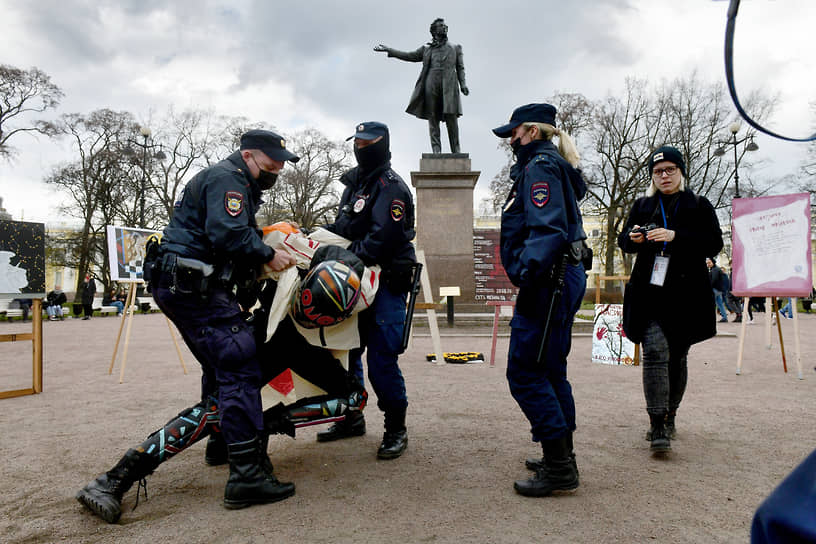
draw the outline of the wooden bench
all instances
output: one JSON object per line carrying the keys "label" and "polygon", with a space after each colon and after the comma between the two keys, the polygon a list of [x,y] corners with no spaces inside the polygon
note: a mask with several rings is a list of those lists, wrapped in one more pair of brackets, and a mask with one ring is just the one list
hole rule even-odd
{"label": "wooden bench", "polygon": [[22,309],[9,307],[13,300],[4,298],[0,300],[0,315],[4,315],[8,318],[18,317],[22,317],[23,314]]}
{"label": "wooden bench", "polygon": [[102,306],[102,298],[94,298],[92,305],[92,311],[99,311],[101,315],[105,315],[109,313],[118,314],[119,310],[116,306]]}
{"label": "wooden bench", "polygon": [[150,312],[154,308],[158,310],[158,308],[155,304],[153,297],[149,295],[144,295],[142,296],[136,297],[135,304],[136,306],[141,312],[146,313]]}

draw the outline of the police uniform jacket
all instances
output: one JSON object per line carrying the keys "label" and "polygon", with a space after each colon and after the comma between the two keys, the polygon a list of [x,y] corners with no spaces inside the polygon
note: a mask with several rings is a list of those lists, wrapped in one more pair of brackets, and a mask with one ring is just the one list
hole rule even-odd
{"label": "police uniform jacket", "polygon": [[423,66],[408,105],[405,111],[421,119],[428,119],[432,112],[433,105],[425,103],[425,84],[430,68],[432,54],[444,54],[443,64],[444,68],[442,78],[443,114],[462,115],[462,107],[460,93],[460,87],[466,87],[462,49],[460,45],[446,43],[425,45],[412,52],[405,52],[392,49],[387,50],[388,56],[411,62],[422,62]]}
{"label": "police uniform jacket", "polygon": [[503,209],[501,224],[501,255],[502,263],[511,282],[522,289],[519,294],[520,300],[525,290],[549,284],[551,268],[556,261],[567,249],[570,242],[585,239],[578,202],[586,193],[586,186],[579,172],[560,156],[551,141],[537,140],[521,148],[517,161],[511,169],[510,177],[514,182]]}
{"label": "police uniform jacket", "polygon": [[[716,332],[714,298],[705,259],[717,255],[723,247],[722,233],[713,206],[705,197],[696,195],[688,189],[672,195],[662,195],[658,192],[652,196],[639,198],[635,203],[623,229],[618,238],[618,245],[624,252],[638,254],[624,297],[624,330],[628,338],[636,343],[641,342],[645,328],[649,321],[656,320],[671,345],[688,346],[714,336]],[[669,256],[669,264],[663,286],[651,285],[652,271],[656,256],[663,250],[663,242],[634,243],[628,236],[634,225],[643,226],[652,223],[676,231],[674,240],[666,244],[665,254]],[[664,225],[660,204],[663,197],[666,220]]]}
{"label": "police uniform jacket", "polygon": [[274,257],[274,250],[263,242],[261,232],[257,227],[255,216],[261,203],[261,190],[251,175],[239,152],[233,152],[229,157],[198,173],[186,186],[179,202],[175,203],[173,216],[163,235],[161,244],[162,250],[216,265],[220,265],[229,261],[249,266],[256,266],[269,261]]}
{"label": "police uniform jacket", "polygon": [[410,241],[415,237],[413,200],[409,189],[399,175],[390,168],[390,161],[366,175],[361,175],[359,167],[353,168],[340,177],[345,189],[341,199],[338,216],[333,224],[327,225],[326,229],[352,241],[348,249],[358,256],[366,266],[380,265],[385,272],[402,263],[412,263],[416,260],[414,248]]}

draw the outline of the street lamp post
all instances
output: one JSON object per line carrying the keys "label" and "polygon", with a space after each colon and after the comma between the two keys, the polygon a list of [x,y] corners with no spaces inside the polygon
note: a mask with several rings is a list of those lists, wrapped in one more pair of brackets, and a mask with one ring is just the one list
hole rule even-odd
{"label": "street lamp post", "polygon": [[143,149],[142,177],[140,189],[140,202],[139,225],[140,229],[146,227],[145,220],[145,195],[147,180],[147,158],[148,140],[151,135],[151,131],[148,127],[140,126],[140,132],[143,137],[144,141],[142,149]]}
{"label": "street lamp post", "polygon": [[150,129],[144,125],[138,128],[144,142],[132,141],[130,142],[142,148],[142,175],[140,183],[139,206],[139,221],[138,228],[146,228],[145,212],[146,204],[147,175],[148,157],[148,152],[157,148],[159,149],[156,153],[152,155],[153,159],[164,160],[166,157],[160,146],[149,142],[152,134]]}
{"label": "street lamp post", "polygon": [[733,145],[735,164],[734,178],[735,184],[735,198],[741,198],[739,187],[739,175],[738,173],[739,159],[737,148],[738,145],[747,141],[748,143],[745,148],[746,151],[755,151],[759,149],[758,145],[753,141],[753,135],[747,135],[740,139],[736,137],[741,127],[739,122],[734,122],[728,127],[731,134],[731,139],[721,144],[714,152],[714,156],[724,156],[726,151],[724,146],[729,144]]}

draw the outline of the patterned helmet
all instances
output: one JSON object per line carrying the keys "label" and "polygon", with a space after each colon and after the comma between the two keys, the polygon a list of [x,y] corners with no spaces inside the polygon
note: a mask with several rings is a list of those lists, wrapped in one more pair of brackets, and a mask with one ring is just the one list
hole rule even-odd
{"label": "patterned helmet", "polygon": [[293,318],[297,323],[306,328],[315,328],[335,325],[349,317],[359,297],[361,289],[361,278],[355,270],[344,263],[336,260],[327,260],[315,265],[308,273],[294,293],[290,311]]}

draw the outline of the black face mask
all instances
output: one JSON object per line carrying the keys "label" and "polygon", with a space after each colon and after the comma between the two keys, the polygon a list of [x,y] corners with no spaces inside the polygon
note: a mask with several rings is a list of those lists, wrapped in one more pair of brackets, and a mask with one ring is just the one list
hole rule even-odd
{"label": "black face mask", "polygon": [[278,174],[264,170],[260,170],[259,175],[257,179],[258,184],[261,190],[268,190],[274,186],[278,178]]}
{"label": "black face mask", "polygon": [[261,167],[253,155],[253,160],[254,160],[259,171],[258,179],[256,178],[258,185],[261,190],[268,190],[274,186],[278,178],[278,174],[265,170]]}
{"label": "black face mask", "polygon": [[521,147],[521,138],[518,138],[510,143],[510,146],[514,155],[517,155],[519,150]]}
{"label": "black face mask", "polygon": [[390,153],[388,147],[388,139],[384,137],[380,141],[362,148],[354,147],[354,154],[361,171],[366,172],[370,172],[381,165],[387,162],[390,158]]}

